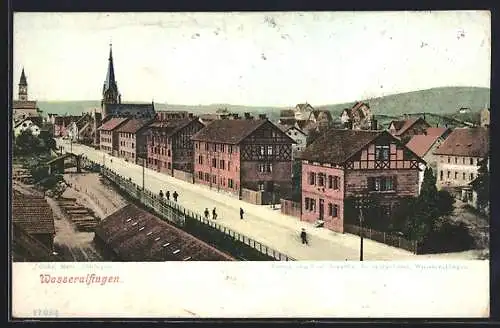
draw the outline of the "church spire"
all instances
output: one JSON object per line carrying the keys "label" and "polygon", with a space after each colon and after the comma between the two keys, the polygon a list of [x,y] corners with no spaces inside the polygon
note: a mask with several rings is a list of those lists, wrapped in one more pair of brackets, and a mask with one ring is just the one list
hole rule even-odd
{"label": "church spire", "polygon": [[119,94],[117,84],[115,79],[115,75],[113,61],[112,46],[110,42],[110,48],[108,62],[108,66],[106,78],[103,88],[103,92],[101,105],[103,118],[107,116],[108,112],[107,108],[109,104],[114,104],[121,103],[121,98]]}
{"label": "church spire", "polygon": [[19,85],[27,86],[27,80],[25,74],[24,68],[23,66],[21,75]]}
{"label": "church spire", "polygon": [[24,67],[23,67],[21,75],[20,80],[18,87],[19,87],[18,94],[18,99],[22,101],[27,101],[28,99],[28,86],[26,76],[24,71]]}

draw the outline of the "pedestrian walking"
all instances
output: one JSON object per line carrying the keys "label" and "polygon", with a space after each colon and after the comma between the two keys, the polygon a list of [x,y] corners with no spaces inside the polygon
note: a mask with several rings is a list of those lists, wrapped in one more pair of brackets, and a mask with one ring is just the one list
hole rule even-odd
{"label": "pedestrian walking", "polygon": [[305,229],[306,228],[302,228],[301,234],[300,235],[302,242],[302,244],[304,244],[308,245],[307,236]]}
{"label": "pedestrian walking", "polygon": [[215,221],[217,218],[216,208],[214,207],[212,211],[212,216]]}
{"label": "pedestrian walking", "polygon": [[243,219],[244,211],[241,207],[240,210],[240,219]]}
{"label": "pedestrian walking", "polygon": [[167,189],[166,194],[167,201],[168,200],[170,200],[170,193]]}
{"label": "pedestrian walking", "polygon": [[205,218],[208,219],[209,217],[209,211],[207,207],[204,212]]}
{"label": "pedestrian walking", "polygon": [[177,202],[178,194],[176,191],[174,191],[173,196],[174,201]]}
{"label": "pedestrian walking", "polygon": [[159,195],[159,196],[162,200],[164,195],[162,190],[160,190]]}

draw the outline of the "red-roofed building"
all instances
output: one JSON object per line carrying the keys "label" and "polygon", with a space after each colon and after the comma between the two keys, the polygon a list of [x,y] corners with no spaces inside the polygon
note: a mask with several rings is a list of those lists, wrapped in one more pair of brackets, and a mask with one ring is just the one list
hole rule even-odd
{"label": "red-roofed building", "polygon": [[462,187],[467,185],[477,177],[478,163],[485,157],[489,150],[489,129],[482,127],[474,128],[455,128],[446,139],[434,152],[437,159],[437,187]]}
{"label": "red-roofed building", "polygon": [[408,139],[415,135],[419,135],[423,134],[430,126],[423,118],[419,117],[420,118],[415,118],[406,120],[394,121],[391,122],[388,129],[391,134],[401,140]]}
{"label": "red-roofed building", "polygon": [[117,129],[127,122],[130,118],[111,118],[104,123],[98,128],[99,132],[100,140],[100,149],[105,152],[112,155],[117,156],[119,148],[119,138],[118,134]]}
{"label": "red-roofed building", "polygon": [[[197,118],[185,118],[175,120],[154,122],[148,126],[149,132],[146,140],[147,146],[147,161],[148,167],[158,171],[167,173],[172,176],[175,176],[176,172],[180,171],[188,173],[193,173],[194,150],[194,145],[191,137],[197,132],[201,130],[204,126]],[[188,180],[185,176],[183,179]]]}
{"label": "red-roofed building", "polygon": [[148,119],[130,119],[119,127],[116,131],[118,135],[118,156],[124,158],[127,160],[136,163],[138,157],[146,159],[147,155],[146,140],[146,133],[148,129],[148,124],[152,121]]}
{"label": "red-roofed building", "polygon": [[344,216],[345,200],[349,197],[364,193],[374,194],[379,197],[380,205],[378,217],[385,222],[379,224],[387,225],[392,210],[397,204],[400,197],[418,196],[418,180],[419,164],[423,160],[406,147],[396,138],[386,131],[340,129],[331,129],[317,139],[302,152],[302,211],[301,220],[311,222],[322,221],[326,228],[339,232],[344,232],[345,219],[349,222],[357,222],[357,218]]}
{"label": "red-roofed building", "polygon": [[268,204],[279,201],[281,195],[288,193],[291,189],[292,163],[292,151],[293,139],[268,120],[240,119],[242,120],[218,120],[211,123],[192,137],[195,143],[195,183],[207,185],[213,188],[231,193],[246,201],[256,204]]}

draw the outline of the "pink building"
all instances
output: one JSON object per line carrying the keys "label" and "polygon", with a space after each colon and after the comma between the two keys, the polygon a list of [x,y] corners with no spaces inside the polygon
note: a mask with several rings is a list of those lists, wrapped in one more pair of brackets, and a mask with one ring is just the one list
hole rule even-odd
{"label": "pink building", "polygon": [[112,118],[108,120],[98,128],[100,137],[100,150],[112,155],[117,156],[119,148],[119,136],[117,130],[120,127],[128,121],[128,118]]}
{"label": "pink building", "polygon": [[127,160],[136,163],[138,157],[146,159],[147,155],[146,142],[146,133],[150,120],[140,119],[130,119],[116,130],[118,134],[118,151],[119,157],[125,158]]}
{"label": "pink building", "polygon": [[312,143],[301,155],[302,163],[302,211],[301,220],[312,222],[319,220],[323,221],[326,228],[339,232],[344,232],[344,222],[347,218],[352,223],[356,218],[348,218],[344,217],[345,201],[349,197],[365,193],[376,195],[380,201],[382,217],[389,218],[392,209],[400,197],[418,196],[419,164],[423,161],[396,138],[386,131],[346,130],[332,129]]}
{"label": "pink building", "polygon": [[67,115],[69,116],[56,116],[54,119],[54,123],[53,127],[54,129],[53,134],[54,132],[54,137],[58,138],[59,137],[67,137],[69,131],[70,125],[74,122],[78,121],[81,117],[82,116],[71,116]]}
{"label": "pink building", "polygon": [[194,149],[193,142],[191,138],[195,133],[201,130],[205,126],[196,118],[185,118],[183,119],[174,120],[163,122],[154,122],[148,126],[149,131],[146,139],[147,147],[147,155],[148,167],[167,174],[174,176],[174,170],[193,173]]}
{"label": "pink building", "polygon": [[194,174],[195,183],[204,184],[216,189],[232,193],[247,201],[260,204],[268,204],[275,200],[279,201],[279,195],[288,192],[291,188],[291,181],[292,145],[294,141],[268,120],[238,119],[227,119],[214,121],[191,138],[195,141]]}

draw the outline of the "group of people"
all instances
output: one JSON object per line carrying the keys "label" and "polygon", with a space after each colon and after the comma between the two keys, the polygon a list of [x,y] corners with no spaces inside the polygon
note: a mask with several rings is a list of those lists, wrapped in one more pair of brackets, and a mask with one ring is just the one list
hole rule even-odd
{"label": "group of people", "polygon": [[[159,196],[162,200],[164,196],[166,197],[167,200],[170,200],[170,191],[167,190],[165,194],[165,195],[164,194],[162,190],[160,190],[159,195]],[[179,196],[177,192],[178,191],[174,191],[172,195],[174,201],[177,202],[178,196]]]}
{"label": "group of people", "polygon": [[[215,206],[212,211],[212,219],[216,220],[217,219],[217,215],[216,208]],[[208,219],[210,214],[208,208],[205,208],[204,215],[206,219]],[[243,219],[244,213],[244,211],[241,207],[240,209],[240,219]]]}

